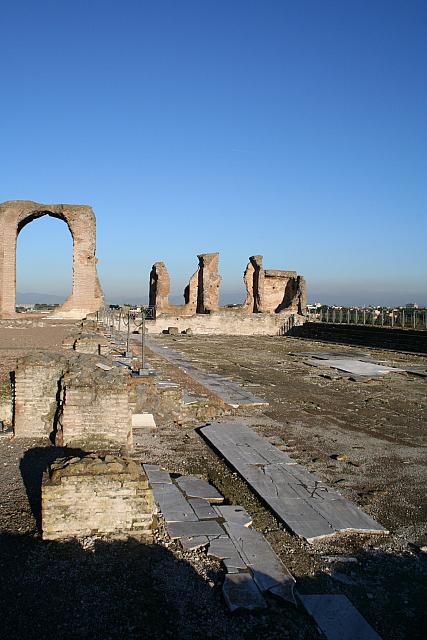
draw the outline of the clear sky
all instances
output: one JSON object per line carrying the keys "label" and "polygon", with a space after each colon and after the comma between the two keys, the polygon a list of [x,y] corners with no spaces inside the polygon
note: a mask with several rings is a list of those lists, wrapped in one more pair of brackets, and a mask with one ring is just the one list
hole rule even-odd
{"label": "clear sky", "polygon": [[[147,293],[149,270],[154,261],[164,260],[171,274],[172,294],[179,294],[197,265],[196,253],[219,250],[224,294],[243,298],[241,279],[249,254],[263,254],[265,267],[293,269],[307,277],[310,299],[330,303],[427,304],[427,168],[427,2],[423,0],[113,0],[4,0],[1,4],[0,201],[16,199],[91,204],[97,216],[99,273],[109,301],[144,299]],[[65,223],[45,217],[25,227],[18,241],[18,290],[65,294],[71,287],[71,240]]]}

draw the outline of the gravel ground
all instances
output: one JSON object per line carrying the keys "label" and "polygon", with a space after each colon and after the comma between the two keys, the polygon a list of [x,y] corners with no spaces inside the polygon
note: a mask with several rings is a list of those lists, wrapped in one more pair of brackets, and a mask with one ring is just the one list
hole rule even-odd
{"label": "gravel ground", "polygon": [[[231,503],[242,504],[296,578],[301,593],[345,593],[384,639],[424,638],[422,619],[426,597],[426,556],[418,547],[426,530],[425,471],[426,381],[404,374],[369,383],[327,379],[288,352],[332,349],[324,345],[288,338],[170,337],[159,338],[159,342],[187,353],[205,369],[224,374],[246,385],[271,403],[264,411],[244,411],[253,428],[349,497],[391,530],[391,536],[341,536],[331,541],[309,545],[289,534],[232,470],[213,453],[198,434],[194,422],[179,425],[165,421],[152,436],[139,436],[136,457],[142,461],[159,463],[173,473],[195,473],[211,481]],[[185,553],[159,530],[153,546],[88,539],[83,544],[42,542],[38,532],[40,477],[47,463],[64,452],[37,441],[12,440],[6,434],[0,437],[1,534],[0,573],[3,633],[8,638],[82,638],[225,638],[269,638],[321,639],[306,612],[273,599],[267,612],[229,615],[220,594],[224,574],[219,564],[201,552]],[[17,355],[40,346],[58,351],[63,338],[77,327],[67,326],[0,330],[0,379],[6,379]],[[150,359],[162,377],[177,380],[183,388],[197,389],[183,372],[151,353]],[[420,357],[369,350],[375,357],[388,362],[426,364]],[[325,555],[357,558],[357,563],[331,564],[321,559]],[[347,460],[340,462],[329,457],[345,453]]]}

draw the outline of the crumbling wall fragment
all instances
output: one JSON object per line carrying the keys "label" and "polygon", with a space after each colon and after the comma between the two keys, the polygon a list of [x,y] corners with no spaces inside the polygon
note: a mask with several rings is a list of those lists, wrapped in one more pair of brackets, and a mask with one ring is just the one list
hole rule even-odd
{"label": "crumbling wall fragment", "polygon": [[111,455],[101,456],[93,454],[81,458],[61,459],[52,464],[44,475],[42,489],[42,531],[43,539],[50,540],[104,536],[114,539],[136,538],[145,542],[152,542],[153,519],[156,509],[148,480],[141,465],[130,459]]}
{"label": "crumbling wall fragment", "polygon": [[82,205],[42,204],[31,201],[10,201],[0,204],[0,317],[15,317],[16,293],[16,248],[17,236],[24,227],[32,221],[42,216],[47,215],[63,220],[67,224],[73,239],[73,278],[72,293],[65,303],[51,314],[52,317],[82,318],[102,307],[104,300],[97,273],[95,252],[96,242],[96,220],[91,207]]}
{"label": "crumbling wall fragment", "polygon": [[198,255],[199,262],[198,279],[197,313],[205,314],[214,312],[219,309],[219,293],[221,278],[218,271],[219,253],[207,253]]}

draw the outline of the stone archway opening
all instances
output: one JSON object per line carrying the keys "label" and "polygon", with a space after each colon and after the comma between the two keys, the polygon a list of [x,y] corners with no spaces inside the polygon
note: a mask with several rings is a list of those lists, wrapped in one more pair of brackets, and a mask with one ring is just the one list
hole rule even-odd
{"label": "stone archway opening", "polygon": [[[55,216],[50,216],[48,213],[28,221],[18,229],[16,252],[16,308],[24,305],[41,303],[57,307],[63,304],[72,292],[73,239],[68,226],[65,221]],[[45,308],[44,313],[49,311]]]}
{"label": "stone archway opening", "polygon": [[0,204],[0,318],[12,318],[16,316],[15,306],[16,294],[16,244],[18,235],[25,226],[37,218],[47,215],[61,219],[68,225],[73,241],[73,271],[72,292],[63,305],[53,312],[52,317],[60,318],[81,319],[101,308],[104,302],[103,295],[97,275],[95,250],[96,244],[96,221],[92,208],[84,205],[69,205],[59,204],[47,205],[29,201],[11,201]]}

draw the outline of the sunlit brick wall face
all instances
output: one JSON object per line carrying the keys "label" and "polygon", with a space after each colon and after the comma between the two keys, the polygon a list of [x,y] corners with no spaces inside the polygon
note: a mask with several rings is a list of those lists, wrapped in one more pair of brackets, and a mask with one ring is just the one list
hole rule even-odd
{"label": "sunlit brick wall face", "polygon": [[72,294],[62,306],[53,313],[55,317],[83,318],[90,313],[97,311],[103,304],[103,296],[97,276],[95,251],[96,245],[96,221],[92,209],[87,206],[61,205],[45,205],[29,201],[10,201],[0,205],[0,317],[11,317],[15,316],[16,292],[16,242],[19,231],[27,224],[38,217],[45,215],[50,215],[62,219],[68,226],[73,238],[73,285]]}
{"label": "sunlit brick wall face", "polygon": [[78,460],[57,460],[44,475],[42,490],[42,525],[43,539],[56,540],[60,539],[79,538],[96,535],[119,539],[133,537],[148,542],[152,542],[153,515],[156,511],[152,493],[146,476],[140,464],[125,458],[109,455],[101,457],[93,454]]}

